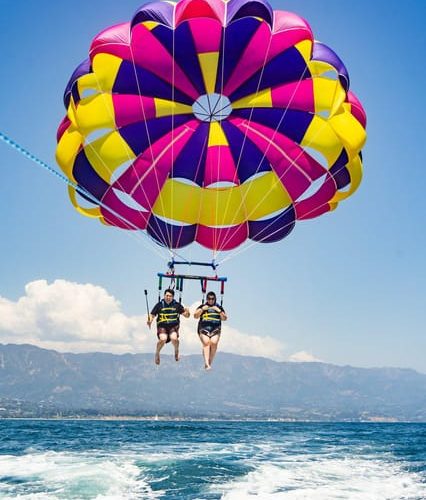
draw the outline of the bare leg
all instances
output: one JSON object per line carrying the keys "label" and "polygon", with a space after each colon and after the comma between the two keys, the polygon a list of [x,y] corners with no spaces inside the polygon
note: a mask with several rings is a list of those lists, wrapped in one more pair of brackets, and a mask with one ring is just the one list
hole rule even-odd
{"label": "bare leg", "polygon": [[210,340],[210,349],[209,364],[211,367],[214,358],[216,354],[219,340],[220,340],[220,335],[221,334],[213,336]]}
{"label": "bare leg", "polygon": [[179,341],[178,336],[176,332],[172,332],[170,335],[170,339],[174,347],[175,359],[175,361],[179,361]]}
{"label": "bare leg", "polygon": [[167,339],[167,335],[165,334],[160,334],[159,337],[159,339],[157,343],[155,355],[155,364],[159,365],[160,363],[160,352],[162,348],[163,348],[165,344]]}
{"label": "bare leg", "polygon": [[198,335],[203,346],[203,350],[204,366],[206,370],[210,370],[211,368],[209,360],[210,356],[210,338],[203,334]]}
{"label": "bare leg", "polygon": [[211,368],[209,361],[210,355],[210,344],[206,344],[208,345],[203,345],[203,354],[205,366],[204,366],[206,370],[210,370]]}

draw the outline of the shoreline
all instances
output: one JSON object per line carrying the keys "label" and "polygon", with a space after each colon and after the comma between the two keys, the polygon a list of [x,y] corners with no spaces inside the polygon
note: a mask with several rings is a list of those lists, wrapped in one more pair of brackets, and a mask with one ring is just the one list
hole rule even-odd
{"label": "shoreline", "polygon": [[228,422],[249,423],[272,423],[313,424],[395,424],[426,424],[426,421],[401,420],[390,418],[378,418],[362,420],[314,420],[302,419],[298,420],[289,418],[222,418],[200,417],[182,417],[160,416],[106,416],[86,417],[72,416],[68,417],[62,416],[56,417],[0,417],[0,422],[5,421],[100,421],[119,422],[123,421],[170,422],[220,422],[224,423]]}

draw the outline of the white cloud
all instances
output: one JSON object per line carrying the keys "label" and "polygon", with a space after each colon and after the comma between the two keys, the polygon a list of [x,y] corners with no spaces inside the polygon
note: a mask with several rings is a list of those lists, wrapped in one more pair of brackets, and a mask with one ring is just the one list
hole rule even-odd
{"label": "white cloud", "polygon": [[[0,297],[0,339],[4,342],[27,342],[46,347],[77,352],[95,350],[120,352],[145,350],[149,345],[148,337],[144,335],[146,316],[126,316],[121,310],[121,304],[101,287],[90,284],[80,284],[58,279],[49,285],[44,279],[28,283],[25,288],[25,295],[19,298],[16,302]],[[140,343],[143,349],[135,349]]]}
{"label": "white cloud", "polygon": [[[244,333],[232,327],[226,321],[222,325],[222,333],[220,343],[220,350],[226,352],[251,356],[259,356],[266,357],[277,360],[284,360],[284,356],[285,345],[278,340],[268,336],[255,335]],[[183,319],[181,322],[181,327],[180,331],[185,344],[185,351],[192,353],[196,353],[201,352],[201,345],[197,333],[197,320],[192,318],[187,320]],[[199,303],[190,306],[190,310],[194,312]]]}
{"label": "white cloud", "polygon": [[[155,326],[150,331],[146,325],[146,314],[129,316],[123,312],[120,302],[103,288],[92,284],[81,284],[59,279],[50,284],[45,280],[38,280],[26,284],[25,293],[16,302],[0,296],[0,343],[30,343],[41,347],[70,352],[82,352],[97,351],[117,353],[154,352],[156,341]],[[261,356],[284,361],[284,344],[278,340],[267,336],[246,334],[224,323],[222,337],[220,343],[220,350],[237,354]],[[196,332],[198,322],[194,319],[181,319],[181,351],[183,355],[188,354],[201,353],[201,345]],[[198,304],[194,304],[189,308],[193,312]],[[170,353],[168,345],[163,352]]]}
{"label": "white cloud", "polygon": [[298,362],[321,362],[323,361],[317,358],[312,354],[308,352],[304,351],[298,351],[290,356],[288,359],[289,361]]}

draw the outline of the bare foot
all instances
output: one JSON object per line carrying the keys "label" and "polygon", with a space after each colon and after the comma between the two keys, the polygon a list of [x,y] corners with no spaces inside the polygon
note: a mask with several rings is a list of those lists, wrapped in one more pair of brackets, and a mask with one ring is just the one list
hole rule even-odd
{"label": "bare foot", "polygon": [[178,362],[180,358],[179,353],[179,351],[175,351],[175,361]]}
{"label": "bare foot", "polygon": [[205,370],[211,370],[211,366],[209,365],[205,365]]}
{"label": "bare foot", "polygon": [[159,365],[160,363],[160,356],[158,352],[156,352],[155,355],[155,364]]}

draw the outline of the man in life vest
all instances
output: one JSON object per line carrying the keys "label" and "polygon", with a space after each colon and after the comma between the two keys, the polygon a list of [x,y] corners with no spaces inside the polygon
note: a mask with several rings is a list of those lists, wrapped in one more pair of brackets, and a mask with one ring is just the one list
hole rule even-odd
{"label": "man in life vest", "polygon": [[206,299],[206,304],[201,304],[194,313],[194,318],[199,319],[198,328],[198,334],[203,347],[204,366],[206,370],[210,370],[214,357],[216,353],[221,332],[221,322],[226,320],[227,316],[222,306],[217,304],[215,292],[208,292]]}
{"label": "man in life vest", "polygon": [[171,342],[173,343],[175,354],[175,360],[179,362],[179,336],[180,314],[187,318],[190,316],[189,310],[174,299],[174,290],[170,289],[166,289],[162,300],[156,304],[149,315],[147,323],[150,328],[155,317],[157,317],[157,336],[158,340],[155,355],[155,362],[158,366],[160,363],[160,352],[166,343]]}

